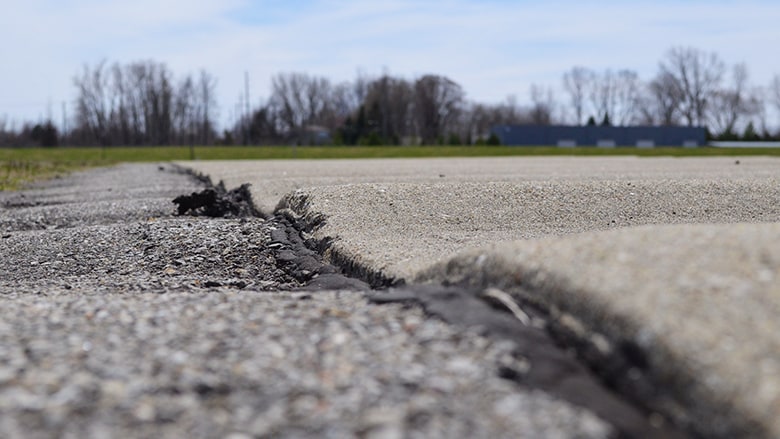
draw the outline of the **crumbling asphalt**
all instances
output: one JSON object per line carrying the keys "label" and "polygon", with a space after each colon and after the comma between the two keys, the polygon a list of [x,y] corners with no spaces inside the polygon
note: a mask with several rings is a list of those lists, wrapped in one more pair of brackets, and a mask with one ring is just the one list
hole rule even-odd
{"label": "crumbling asphalt", "polygon": [[[166,165],[125,165],[70,176],[27,191],[0,194],[0,252],[0,437],[599,437],[665,435],[663,419],[611,395],[583,367],[549,341],[540,316],[529,310],[530,326],[505,311],[500,301],[495,310],[479,300],[474,306],[488,319],[457,326],[442,321],[466,322],[436,310],[436,301],[420,301],[412,287],[380,298],[318,258],[324,242],[315,242],[294,216],[280,212],[276,218],[175,216],[171,199],[205,189],[200,182]],[[426,291],[450,300],[459,296],[456,290]]]}

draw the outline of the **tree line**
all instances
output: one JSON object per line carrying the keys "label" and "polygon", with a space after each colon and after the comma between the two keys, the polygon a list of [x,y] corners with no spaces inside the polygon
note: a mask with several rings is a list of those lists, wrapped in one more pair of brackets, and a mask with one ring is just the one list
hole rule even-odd
{"label": "tree line", "polygon": [[230,127],[217,127],[216,78],[204,70],[178,78],[162,63],[145,61],[87,66],[73,78],[76,91],[75,110],[68,133],[60,133],[52,121],[23,125],[20,130],[8,129],[6,119],[0,119],[0,145],[24,144],[127,145],[212,144],[311,144],[316,143],[353,144],[486,144],[491,127],[500,124],[527,124],[678,125],[707,127],[711,138],[722,140],[779,140],[776,120],[768,120],[772,107],[780,113],[780,74],[764,87],[751,84],[746,64],[727,65],[716,53],[685,47],[675,47],[666,52],[654,77],[643,81],[635,71],[628,69],[599,71],[578,65],[562,74],[562,99],[558,100],[551,86],[531,85],[528,103],[521,105],[512,94],[496,105],[469,101],[461,85],[444,75],[428,74],[411,79],[385,73],[375,76],[360,74],[352,81],[334,82],[326,77],[297,72],[279,73],[273,76],[267,100],[252,105],[238,104]]}
{"label": "tree line", "polygon": [[196,143],[209,144],[213,142],[216,123],[216,79],[203,69],[198,75],[187,75],[175,82],[171,72],[164,64],[152,61],[143,61],[121,65],[117,63],[110,66],[101,63],[92,68],[84,67],[83,73],[73,79],[77,90],[75,128],[71,135],[75,143],[109,145],[160,145]]}
{"label": "tree line", "polygon": [[100,62],[93,67],[84,66],[83,71],[72,79],[76,90],[75,115],[68,124],[73,127],[63,134],[50,118],[38,124],[25,123],[20,130],[8,129],[7,119],[0,119],[0,145],[12,145],[25,146],[33,144],[52,146],[59,144],[82,145],[160,145],[183,144],[211,144],[215,142],[217,122],[216,78],[203,69],[196,75],[190,74],[177,79],[165,64],[153,61],[139,61],[126,64]]}

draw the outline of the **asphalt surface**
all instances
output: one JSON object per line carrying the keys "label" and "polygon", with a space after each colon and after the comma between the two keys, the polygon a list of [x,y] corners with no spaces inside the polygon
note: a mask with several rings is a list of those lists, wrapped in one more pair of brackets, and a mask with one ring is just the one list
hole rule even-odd
{"label": "asphalt surface", "polygon": [[551,331],[561,333],[592,366],[623,393],[634,395],[684,427],[708,437],[780,437],[780,355],[777,299],[780,295],[777,223],[780,219],[780,160],[769,158],[722,158],[648,159],[614,158],[538,158],[231,162],[194,162],[187,165],[229,185],[252,182],[252,194],[261,209],[283,211],[312,226],[314,239],[327,245],[326,257],[376,286],[433,281],[469,286],[476,292],[492,288],[509,293],[516,303],[533,303],[551,316]]}
{"label": "asphalt surface", "polygon": [[[590,410],[586,402],[574,403],[523,378],[547,370],[543,361],[522,356],[523,346],[481,329],[445,323],[411,301],[378,300],[356,289],[299,291],[336,272],[319,262],[317,252],[305,253],[298,245],[316,243],[302,221],[293,215],[265,218],[216,218],[175,216],[174,198],[203,190],[202,184],[167,165],[126,165],[76,174],[21,193],[0,193],[0,434],[10,438],[61,437],[548,437],[613,437],[620,432],[634,436],[658,426],[663,419],[615,401]],[[593,387],[594,400],[606,391],[583,377],[581,365],[576,373],[547,375],[548,388],[565,388],[570,381]],[[605,407],[615,414],[641,418],[630,425],[606,422]],[[566,364],[578,365],[573,356],[545,350]],[[534,328],[540,338],[547,332]]]}

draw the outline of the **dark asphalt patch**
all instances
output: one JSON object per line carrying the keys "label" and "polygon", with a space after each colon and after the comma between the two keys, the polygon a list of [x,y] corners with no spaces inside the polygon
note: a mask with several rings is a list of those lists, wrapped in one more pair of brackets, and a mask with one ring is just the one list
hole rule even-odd
{"label": "dark asphalt patch", "polygon": [[346,276],[339,268],[324,262],[321,254],[322,244],[312,239],[303,237],[307,233],[299,222],[290,221],[284,214],[278,213],[268,221],[277,229],[271,231],[271,241],[269,245],[273,250],[278,266],[302,284],[301,289],[312,291],[341,289],[359,291],[365,291],[371,289],[368,284],[356,278]]}
{"label": "dark asphalt patch", "polygon": [[[553,337],[548,330],[548,317],[541,310],[523,306],[523,311],[530,316],[531,324],[525,324],[499,304],[492,304],[482,298],[480,292],[458,287],[431,284],[427,285],[412,285],[369,294],[369,300],[374,303],[409,303],[419,305],[429,314],[450,324],[479,328],[486,337],[511,340],[516,344],[515,356],[519,367],[505,366],[499,370],[499,375],[520,385],[542,390],[568,402],[590,410],[614,427],[623,438],[682,438],[687,436],[670,426],[658,415],[653,415],[634,401],[628,401],[607,387],[572,353],[560,344],[561,337]],[[651,418],[657,422],[649,422]]]}
{"label": "dark asphalt patch", "polygon": [[194,216],[223,217],[243,217],[260,216],[252,201],[248,183],[227,191],[222,181],[216,185],[211,185],[202,191],[176,197],[173,201],[177,206],[178,215],[188,214]]}

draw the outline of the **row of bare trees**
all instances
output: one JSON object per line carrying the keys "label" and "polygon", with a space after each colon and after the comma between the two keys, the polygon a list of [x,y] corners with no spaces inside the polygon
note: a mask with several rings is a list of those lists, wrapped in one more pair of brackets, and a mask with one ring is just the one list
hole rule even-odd
{"label": "row of bare trees", "polygon": [[215,138],[216,112],[216,79],[203,69],[197,76],[188,75],[175,82],[172,72],[163,64],[152,61],[143,61],[123,65],[116,63],[109,66],[104,62],[93,67],[85,66],[83,72],[73,80],[77,90],[75,126],[72,136],[77,143],[111,145],[159,145],[196,143],[211,144]]}
{"label": "row of bare trees", "polygon": [[269,99],[262,105],[253,109],[249,117],[241,117],[230,135],[245,139],[244,143],[260,144],[289,143],[311,143],[317,140],[311,135],[315,129],[330,133],[332,141],[343,144],[405,144],[472,143],[486,140],[493,125],[527,123],[552,124],[555,104],[551,90],[536,86],[532,87],[531,106],[520,106],[512,95],[500,104],[483,104],[466,100],[463,88],[449,77],[428,74],[412,80],[386,73],[376,77],[360,74],[354,81],[333,84],[327,78],[300,73],[282,73],[274,76]]}
{"label": "row of bare trees", "polygon": [[780,110],[780,75],[767,88],[757,87],[750,85],[748,70],[745,64],[726,65],[717,54],[693,48],[677,47],[669,50],[660,62],[657,74],[647,83],[642,82],[634,71],[627,70],[598,72],[582,67],[574,67],[563,75],[564,90],[568,98],[569,109],[575,123],[583,123],[584,117],[591,116],[596,122],[607,120],[616,125],[672,125],[707,126],[713,135],[725,138],[736,137],[739,130],[758,124],[763,131],[768,131],[767,108],[773,106]]}
{"label": "row of bare trees", "polygon": [[743,64],[728,66],[716,54],[692,48],[678,47],[669,50],[659,64],[658,73],[648,81],[643,81],[636,72],[628,69],[597,71],[579,65],[564,73],[562,80],[564,102],[557,101],[552,87],[531,85],[528,105],[519,105],[513,95],[497,105],[467,101],[462,88],[450,78],[429,74],[413,80],[386,74],[375,77],[361,75],[353,82],[333,84],[326,78],[299,73],[278,74],[273,79],[270,97],[266,103],[254,110],[251,118],[242,118],[234,129],[237,134],[246,132],[248,143],[311,142],[311,128],[317,127],[336,134],[335,141],[341,143],[471,143],[484,139],[492,126],[499,124],[548,124],[673,125],[706,126],[714,137],[726,139],[741,137],[741,133],[762,134],[769,139],[772,122],[768,120],[768,108],[775,107],[780,113],[780,75],[767,87],[751,86],[747,67]]}
{"label": "row of bare trees", "polygon": [[[360,74],[352,81],[336,83],[325,77],[303,73],[279,73],[272,78],[269,97],[253,107],[241,105],[232,126],[219,132],[217,124],[216,78],[205,71],[176,78],[164,64],[152,61],[89,65],[73,79],[76,89],[75,114],[67,126],[71,128],[61,144],[144,145],[236,143],[251,144],[309,143],[392,144],[473,143],[485,141],[492,127],[499,124],[556,124],[673,125],[706,126],[715,138],[778,138],[778,120],[772,119],[780,113],[780,74],[764,87],[752,85],[745,64],[728,65],[716,54],[693,48],[679,47],[670,49],[659,63],[656,75],[643,81],[636,72],[628,69],[598,71],[577,65],[564,73],[562,79],[562,100],[558,100],[552,86],[531,85],[527,103],[521,105],[513,94],[495,105],[467,100],[463,87],[448,77],[430,74],[410,79],[386,73],[375,76]],[[57,127],[50,121],[23,125],[21,130],[8,129],[7,119],[0,119],[0,145],[21,144],[57,144]]]}
{"label": "row of bare trees", "polygon": [[249,143],[275,143],[282,142],[309,143],[315,140],[312,135],[319,130],[336,135],[338,142],[347,144],[366,143],[378,143],[395,144],[412,141],[427,144],[436,142],[447,133],[457,129],[465,95],[460,85],[448,78],[437,75],[426,75],[412,81],[386,74],[373,79],[361,74],[354,82],[333,84],[328,78],[301,73],[283,73],[273,76],[270,96],[266,103],[253,110],[249,118],[243,117],[235,128],[236,135],[247,134]]}

